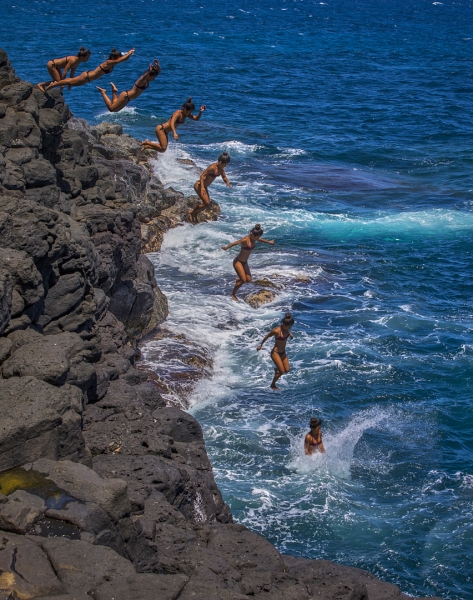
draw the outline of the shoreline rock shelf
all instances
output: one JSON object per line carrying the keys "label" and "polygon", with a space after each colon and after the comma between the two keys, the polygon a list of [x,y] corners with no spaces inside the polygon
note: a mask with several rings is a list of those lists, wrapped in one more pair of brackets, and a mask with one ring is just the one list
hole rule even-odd
{"label": "shoreline rock shelf", "polygon": [[[115,125],[105,123],[95,128],[72,116],[59,90],[46,94],[16,77],[4,50],[0,54],[0,599],[92,598],[98,600],[244,599],[249,597],[288,600],[319,599],[376,600],[406,597],[396,586],[379,581],[367,572],[329,562],[282,556],[270,543],[235,522],[215,482],[198,421],[177,407],[167,406],[152,379],[135,365],[140,339],[161,324],[168,314],[167,300],[157,285],[153,266],[143,252],[159,251],[164,232],[187,219],[187,208],[198,200],[164,188],[151,172],[147,157],[139,154],[139,144]],[[212,205],[205,218],[217,219],[219,205]]]}

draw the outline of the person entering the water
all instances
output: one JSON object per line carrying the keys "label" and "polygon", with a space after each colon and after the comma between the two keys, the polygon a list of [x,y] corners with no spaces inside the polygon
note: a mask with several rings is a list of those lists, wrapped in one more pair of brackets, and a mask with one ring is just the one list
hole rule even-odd
{"label": "person entering the water", "polygon": [[293,336],[290,330],[294,323],[294,320],[290,313],[287,313],[279,326],[275,328],[265,336],[261,344],[257,347],[257,351],[261,350],[264,343],[271,337],[275,337],[275,345],[271,352],[271,358],[275,365],[274,376],[270,386],[272,389],[279,390],[279,389],[276,385],[277,380],[283,375],[289,373],[290,369],[288,358],[286,354],[286,344],[289,337],[293,340]]}
{"label": "person entering the water", "polygon": [[[43,82],[38,84],[38,88],[43,92],[45,92],[45,87],[55,82],[65,80],[69,71],[70,71],[69,81],[74,78],[76,69],[80,63],[84,63],[88,61],[91,55],[91,51],[82,46],[76,56],[67,56],[62,58],[49,60],[46,66],[52,79],[52,81]],[[66,82],[67,85],[70,82]]]}
{"label": "person entering the water", "polygon": [[93,70],[87,71],[76,77],[67,79],[62,79],[49,85],[44,89],[47,91],[59,86],[64,86],[66,85],[74,87],[81,86],[96,80],[103,76],[103,75],[112,73],[113,69],[116,65],[128,60],[131,57],[135,50],[133,49],[122,55],[122,53],[114,48],[113,48],[107,60],[106,60]]}
{"label": "person entering the water", "polygon": [[321,430],[322,420],[315,418],[311,418],[310,423],[310,432],[306,434],[304,443],[304,447],[305,455],[311,455],[318,452],[325,453],[325,449],[322,440],[322,435]]}
{"label": "person entering the water", "polygon": [[108,96],[105,89],[98,86],[96,87],[100,92],[109,111],[112,112],[118,112],[124,108],[129,102],[139,97],[143,91],[147,89],[150,82],[154,80],[159,74],[161,70],[158,59],[155,59],[153,64],[150,64],[149,67],[143,75],[136,81],[131,90],[124,91],[117,95],[118,89],[113,83],[111,83],[112,93],[112,101]]}
{"label": "person entering the water", "polygon": [[178,141],[179,137],[176,131],[177,126],[183,124],[187,117],[195,121],[199,121],[203,112],[205,111],[206,106],[202,105],[197,116],[191,113],[196,108],[190,96],[182,106],[182,107],[174,112],[168,121],[158,125],[156,128],[156,136],[159,141],[159,143],[146,140],[141,144],[142,146],[141,150],[151,149],[163,153],[166,151],[168,144],[168,133],[173,132],[174,140]]}
{"label": "person entering the water", "polygon": [[227,152],[223,152],[219,157],[217,162],[212,164],[206,169],[202,173],[199,180],[194,185],[194,189],[199,197],[203,202],[193,209],[188,211],[190,220],[193,223],[197,223],[198,214],[210,205],[211,200],[208,191],[208,186],[212,184],[217,177],[221,176],[227,187],[232,187],[225,173],[225,168],[230,162],[230,157]]}
{"label": "person entering the water", "polygon": [[238,276],[233,290],[231,296],[236,301],[238,301],[236,293],[243,284],[251,281],[251,273],[248,264],[248,260],[251,253],[254,249],[258,241],[266,244],[274,245],[274,240],[266,240],[262,238],[263,230],[260,224],[256,224],[254,228],[250,232],[250,234],[221,248],[225,251],[234,246],[241,244],[242,247],[239,254],[233,261],[233,266]]}

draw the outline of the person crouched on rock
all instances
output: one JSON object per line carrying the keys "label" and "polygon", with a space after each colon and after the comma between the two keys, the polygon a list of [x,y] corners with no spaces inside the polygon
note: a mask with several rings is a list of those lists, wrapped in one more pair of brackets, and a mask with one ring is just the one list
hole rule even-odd
{"label": "person crouched on rock", "polygon": [[288,358],[285,351],[287,340],[289,337],[293,340],[293,336],[290,330],[294,323],[294,320],[290,313],[287,313],[279,326],[275,328],[265,336],[261,344],[257,347],[257,351],[261,350],[264,343],[271,337],[275,337],[275,345],[271,352],[271,358],[275,366],[273,379],[270,387],[275,390],[280,390],[276,385],[277,380],[284,374],[289,373],[290,369]]}
{"label": "person crouched on rock", "polygon": [[82,46],[76,56],[67,56],[62,58],[49,60],[46,66],[52,79],[52,81],[43,82],[38,84],[38,88],[43,92],[45,92],[45,87],[53,83],[66,79],[67,75],[70,70],[70,75],[69,79],[74,78],[75,72],[80,63],[84,63],[88,61],[91,55],[91,51]]}
{"label": "person crouched on rock", "polygon": [[207,208],[210,204],[211,200],[208,191],[208,186],[214,182],[217,177],[221,176],[227,187],[232,187],[225,173],[225,168],[230,162],[230,157],[227,152],[223,152],[219,157],[217,162],[212,164],[206,169],[202,173],[199,180],[194,185],[194,189],[199,197],[203,201],[198,206],[188,211],[191,223],[197,223],[198,214]]}
{"label": "person crouched on rock", "polygon": [[158,139],[159,143],[146,140],[142,143],[141,151],[148,149],[155,150],[164,154],[168,146],[168,135],[171,131],[176,141],[180,138],[179,137],[176,131],[177,126],[183,124],[187,118],[189,118],[195,121],[199,121],[203,112],[205,111],[206,106],[202,105],[197,116],[193,115],[192,112],[195,108],[195,104],[192,102],[192,98],[190,96],[182,106],[182,107],[173,113],[169,120],[164,123],[157,125],[156,130],[156,136]]}
{"label": "person crouched on rock", "polygon": [[315,418],[311,418],[310,423],[310,432],[306,434],[305,438],[304,447],[305,455],[311,455],[318,452],[325,453],[325,449],[322,441],[322,437],[321,428],[322,420]]}
{"label": "person crouched on rock", "polygon": [[238,276],[233,290],[231,296],[233,300],[238,301],[236,293],[243,284],[251,281],[251,273],[248,264],[248,260],[251,253],[254,249],[258,241],[264,243],[274,245],[274,240],[269,241],[262,238],[263,230],[260,224],[257,224],[250,232],[250,234],[221,248],[225,251],[234,246],[241,244],[242,247],[238,255],[233,262],[233,266]]}
{"label": "person crouched on rock", "polygon": [[95,86],[101,93],[107,107],[110,112],[118,112],[124,108],[130,101],[139,97],[143,91],[147,89],[150,82],[154,80],[159,74],[161,70],[158,59],[155,59],[153,64],[150,64],[146,72],[136,81],[131,90],[124,91],[117,95],[118,90],[115,84],[111,83],[112,93],[112,100],[106,95],[106,90],[98,86]]}

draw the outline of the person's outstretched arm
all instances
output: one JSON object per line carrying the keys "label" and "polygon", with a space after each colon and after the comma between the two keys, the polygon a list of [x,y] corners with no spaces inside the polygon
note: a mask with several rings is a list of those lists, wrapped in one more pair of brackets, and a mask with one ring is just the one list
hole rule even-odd
{"label": "person's outstretched arm", "polygon": [[132,49],[126,53],[122,56],[116,59],[109,59],[104,62],[109,66],[114,66],[118,64],[128,60],[135,51],[135,49]]}
{"label": "person's outstretched arm", "polygon": [[202,105],[197,116],[195,116],[191,114],[189,117],[190,118],[195,121],[196,121],[200,120],[202,113],[205,111],[206,107],[205,105]]}
{"label": "person's outstretched arm", "polygon": [[239,244],[241,244],[246,241],[247,241],[247,239],[246,237],[231,243],[226,246],[224,246],[220,247],[224,250],[228,250],[230,248]]}
{"label": "person's outstretched arm", "polygon": [[258,241],[263,243],[267,243],[268,244],[273,245],[275,244],[274,240],[268,240],[261,238],[259,238]]}

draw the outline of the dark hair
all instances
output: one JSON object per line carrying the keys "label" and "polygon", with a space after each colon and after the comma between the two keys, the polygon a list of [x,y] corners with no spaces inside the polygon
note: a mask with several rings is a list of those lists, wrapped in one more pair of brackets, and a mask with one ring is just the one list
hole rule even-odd
{"label": "dark hair", "polygon": [[230,163],[230,157],[228,153],[229,152],[224,151],[218,158],[218,162],[226,163],[226,164]]}
{"label": "dark hair", "polygon": [[150,65],[148,71],[148,72],[151,77],[155,77],[160,73],[161,69],[159,63],[160,62],[156,59],[155,59],[153,64]]}
{"label": "dark hair", "polygon": [[320,427],[322,424],[322,419],[312,418],[310,420],[310,426],[311,430],[313,428]]}
{"label": "dark hair", "polygon": [[262,234],[263,236],[263,229],[262,229],[260,224],[256,224],[252,230],[251,229],[250,234],[254,235],[256,237],[260,237]]}
{"label": "dark hair", "polygon": [[291,315],[291,313],[286,313],[285,317],[283,318],[282,323],[285,327],[291,327],[294,323],[294,319]]}
{"label": "dark hair", "polygon": [[109,56],[108,60],[115,60],[121,57],[122,55],[122,53],[115,48],[113,48]]}
{"label": "dark hair", "polygon": [[85,48],[86,47],[81,47],[77,55],[80,59],[81,58],[92,55],[90,50]]}
{"label": "dark hair", "polygon": [[192,97],[188,97],[186,102],[182,105],[182,109],[191,111],[195,109],[195,105],[192,101]]}

